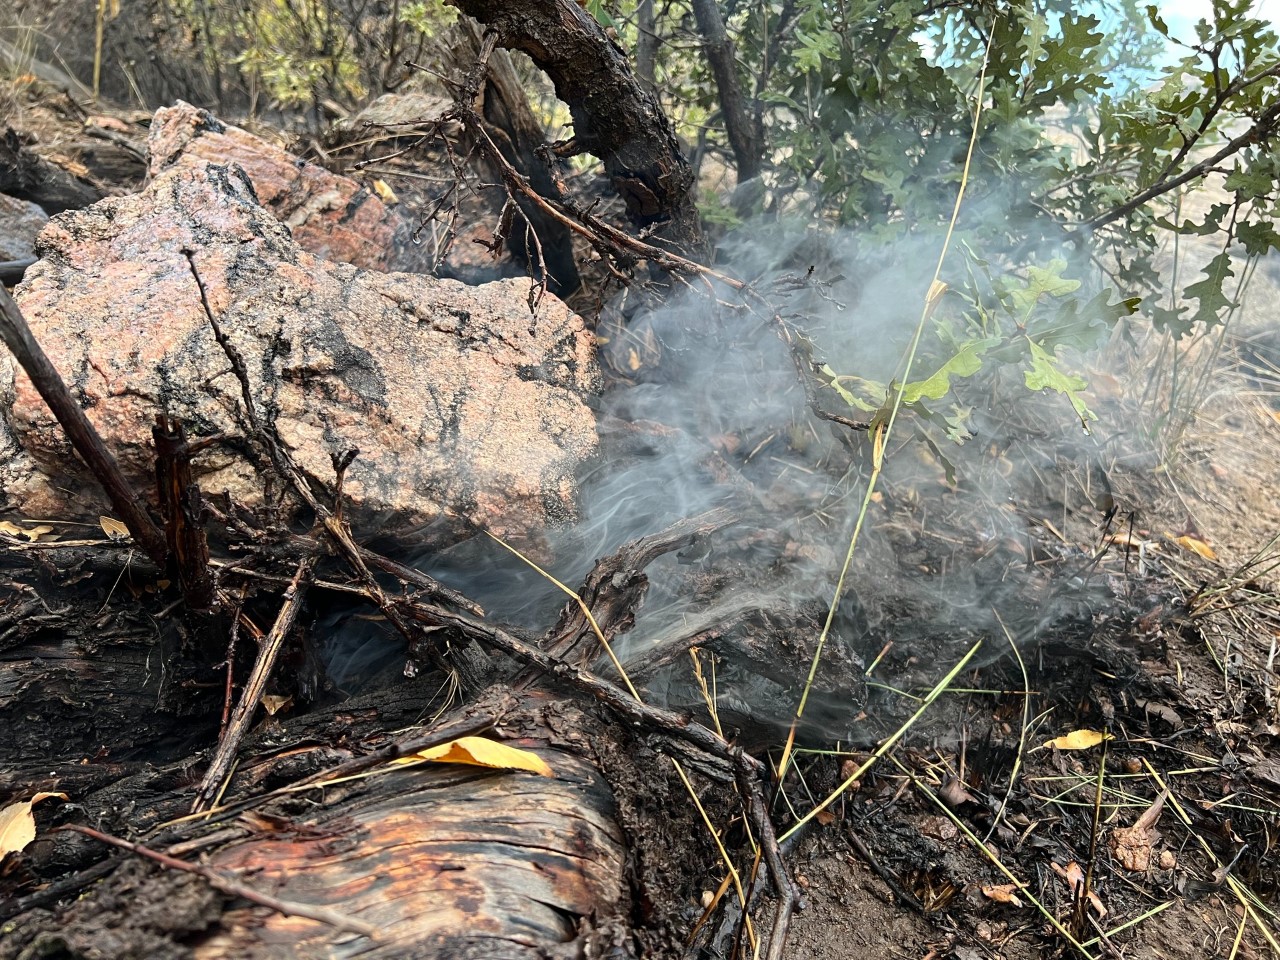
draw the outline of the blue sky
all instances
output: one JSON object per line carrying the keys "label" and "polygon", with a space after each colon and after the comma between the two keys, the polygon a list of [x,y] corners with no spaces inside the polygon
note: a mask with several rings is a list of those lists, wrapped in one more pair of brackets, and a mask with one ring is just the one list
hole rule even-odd
{"label": "blue sky", "polygon": [[[1194,26],[1197,21],[1204,19],[1212,22],[1212,0],[1156,0],[1155,5],[1159,8],[1161,16],[1169,27],[1172,34],[1185,41],[1195,39]],[[1259,0],[1254,6],[1255,15],[1274,19],[1280,11],[1280,3],[1275,0]]]}

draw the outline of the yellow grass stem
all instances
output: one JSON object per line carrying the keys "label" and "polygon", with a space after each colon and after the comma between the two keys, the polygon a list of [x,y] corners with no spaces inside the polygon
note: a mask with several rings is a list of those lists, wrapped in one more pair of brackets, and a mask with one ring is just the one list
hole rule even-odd
{"label": "yellow grass stem", "polygon": [[[829,636],[865,520],[877,486],[887,448],[902,405],[903,389],[898,387],[893,393],[888,417],[876,423],[872,431],[872,469],[824,624],[817,642],[801,697],[791,724],[778,768],[777,778],[780,783],[785,777],[793,748],[798,724],[803,716],[825,644]],[[906,385],[926,325],[946,289],[941,276],[966,191],[982,113],[985,81],[993,33],[988,40],[978,80],[972,127],[955,203],[919,320],[903,362],[901,382]]]}
{"label": "yellow grass stem", "polygon": [[754,957],[758,957],[759,949],[747,906],[747,898],[738,872],[724,847],[719,835],[712,824],[697,794],[679,762],[672,759],[675,769],[686,788],[705,824],[731,877],[742,906],[747,933],[751,941]]}
{"label": "yellow grass stem", "polygon": [[877,749],[855,772],[848,777],[825,799],[781,836],[779,840],[784,841],[820,812],[828,807],[869,770],[873,764],[887,753],[890,749],[912,726],[916,721],[948,687],[950,683],[962,670],[983,644],[980,639],[951,670],[940,680],[923,700],[914,714],[888,738]]}

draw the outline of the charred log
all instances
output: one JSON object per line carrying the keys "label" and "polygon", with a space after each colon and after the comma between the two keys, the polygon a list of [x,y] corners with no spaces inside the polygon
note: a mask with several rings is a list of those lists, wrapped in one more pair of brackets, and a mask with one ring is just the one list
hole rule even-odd
{"label": "charred log", "polygon": [[7,127],[0,139],[0,192],[36,203],[51,215],[70,209],[80,209],[102,198],[101,192],[40,157],[23,146],[17,132]]}
{"label": "charred log", "polygon": [[[546,156],[540,155],[545,148],[542,126],[534,116],[510,55],[505,51],[496,51],[489,59],[479,110],[491,139],[508,162],[528,178],[531,186],[543,197],[558,198],[560,192]],[[538,205],[525,198],[516,198],[524,224],[513,226],[506,239],[507,249],[516,261],[532,271],[535,281],[546,281],[549,292],[562,297],[574,292],[581,285],[570,230]],[[481,50],[482,30],[475,23],[463,20],[458,29],[467,39],[468,62],[459,64],[465,71]],[[494,180],[501,181],[501,171],[490,168],[486,174]],[[532,254],[536,246],[541,252],[540,258]]]}
{"label": "charred log", "polygon": [[558,96],[568,105],[574,122],[575,138],[558,149],[562,157],[584,152],[600,157],[613,187],[624,200],[630,221],[664,248],[700,261],[706,253],[695,202],[693,172],[681,152],[673,128],[655,99],[636,78],[623,51],[607,36],[597,21],[571,0],[500,0],[452,0],[454,6],[495,31],[500,46],[525,52],[552,80]]}

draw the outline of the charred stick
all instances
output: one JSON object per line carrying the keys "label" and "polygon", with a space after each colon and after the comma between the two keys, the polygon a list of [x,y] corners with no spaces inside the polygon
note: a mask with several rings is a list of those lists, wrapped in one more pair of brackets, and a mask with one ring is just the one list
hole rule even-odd
{"label": "charred stick", "polygon": [[217,342],[227,357],[240,387],[246,418],[260,443],[265,447],[270,460],[278,475],[288,483],[310,508],[319,511],[319,505],[305,478],[288,457],[275,429],[275,424],[264,422],[259,416],[244,359],[220,325],[212,310],[205,285],[196,267],[192,250],[182,250],[197,287],[204,312]]}
{"label": "charred stick", "polygon": [[171,566],[176,574],[188,608],[197,612],[208,611],[216,604],[215,587],[209,564],[210,556],[205,532],[201,493],[192,475],[191,464],[193,450],[180,423],[158,414],[152,432],[156,450],[156,478]]}
{"label": "charred stick", "polygon": [[0,261],[0,285],[13,286],[22,280],[26,270],[37,262],[35,257],[14,260]]}
{"label": "charred stick", "polygon": [[261,892],[241,882],[203,865],[191,863],[141,845],[78,824],[68,824],[55,829],[75,832],[148,859],[167,867],[199,876],[215,888],[233,897],[239,897],[268,908],[286,916],[298,916],[357,933],[376,941],[378,932],[375,926],[321,906],[282,899]]}
{"label": "charred stick", "polygon": [[[698,540],[733,523],[736,517],[728,509],[719,508],[679,521],[663,531],[628,543],[614,554],[598,560],[587,577],[579,594],[582,603],[591,611],[606,641],[633,626],[635,612],[647,591],[649,583],[643,571],[658,557],[690,545]],[[578,602],[572,600],[564,608],[556,625],[541,642],[541,648],[558,659],[583,666],[589,665],[601,652],[599,639]],[[524,671],[513,684],[521,689],[538,676],[537,671]]]}
{"label": "charred stick", "polygon": [[[213,313],[204,284],[196,268],[192,251],[183,251],[200,293],[201,302],[216,339],[228,358],[240,386],[247,420],[266,449],[276,472],[315,513],[331,538],[359,576],[368,596],[412,646],[419,638],[382,591],[363,560],[360,548],[355,544],[345,523],[316,497],[308,482],[291,458],[276,432],[274,423],[264,422],[259,416],[253,397],[246,364],[221,327]],[[342,467],[342,472],[349,464],[348,460]]]}
{"label": "charred stick", "polygon": [[130,487],[99,435],[34,337],[16,303],[4,289],[0,286],[0,337],[18,361],[62,427],[73,447],[105,490],[114,510],[119,514],[133,538],[161,569],[166,566],[167,550],[164,535],[149,514],[136,491]]}
{"label": "charred stick", "polygon": [[491,698],[486,696],[469,708],[467,715],[449,723],[434,727],[426,733],[397,742],[365,755],[344,762],[335,767],[317,772],[282,790],[293,792],[307,785],[320,785],[327,781],[350,776],[453,741],[462,737],[479,735],[492,730],[516,707],[516,698],[508,692],[501,692]]}
{"label": "charred stick", "polygon": [[259,654],[230,721],[218,745],[214,758],[199,787],[193,805],[193,812],[200,812],[213,804],[222,783],[230,769],[240,745],[259,704],[284,642],[296,621],[316,561],[312,555],[301,561],[285,594],[283,604],[269,633],[260,643]]}
{"label": "charred stick", "polygon": [[484,616],[484,611],[482,607],[460,592],[441,583],[423,572],[413,569],[363,547],[358,547],[359,555],[367,564],[394,576],[428,596],[447,603],[476,616]]}

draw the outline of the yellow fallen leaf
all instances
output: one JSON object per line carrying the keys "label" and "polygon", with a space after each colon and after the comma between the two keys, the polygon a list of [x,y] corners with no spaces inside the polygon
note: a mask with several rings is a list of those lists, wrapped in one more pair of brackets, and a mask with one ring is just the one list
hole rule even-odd
{"label": "yellow fallen leaf", "polygon": [[376,179],[372,181],[373,190],[383,202],[388,206],[392,206],[398,203],[399,199],[395,192],[386,182],[381,179]]}
{"label": "yellow fallen leaf", "polygon": [[130,536],[127,526],[122,522],[106,516],[100,516],[100,526],[109,539],[115,541],[128,539]]}
{"label": "yellow fallen leaf", "polygon": [[1113,739],[1112,735],[1103,732],[1086,729],[1079,729],[1048,741],[1044,744],[1044,748],[1056,748],[1060,750],[1082,750],[1091,748],[1100,744],[1105,740]]}
{"label": "yellow fallen leaf", "polygon": [[9,521],[0,521],[0,533],[16,538],[26,539],[32,542],[37,542],[43,535],[53,532],[54,527],[47,525],[40,525],[28,528],[21,527]]}
{"label": "yellow fallen leaf", "polygon": [[265,695],[261,697],[260,702],[268,714],[273,716],[282,711],[287,709],[292,706],[293,700],[292,696],[269,695]]}
{"label": "yellow fallen leaf", "polygon": [[58,797],[64,800],[70,799],[65,793],[40,792],[29,800],[14,803],[0,809],[0,859],[9,854],[18,852],[25,848],[36,836],[35,823],[31,810],[34,804],[49,797]]}
{"label": "yellow fallen leaf", "polygon": [[1211,546],[1202,540],[1188,535],[1169,538],[1187,550],[1209,560],[1217,560],[1216,553]]}
{"label": "yellow fallen leaf", "polygon": [[392,762],[398,765],[413,764],[425,761],[474,765],[498,769],[526,771],[549,777],[554,775],[550,766],[540,757],[531,751],[516,748],[483,737],[467,736],[439,746],[423,750]]}

